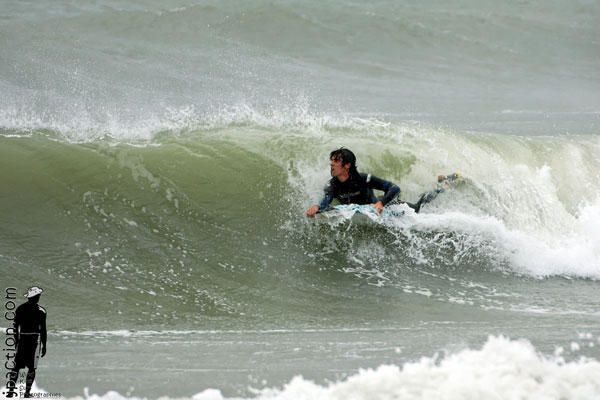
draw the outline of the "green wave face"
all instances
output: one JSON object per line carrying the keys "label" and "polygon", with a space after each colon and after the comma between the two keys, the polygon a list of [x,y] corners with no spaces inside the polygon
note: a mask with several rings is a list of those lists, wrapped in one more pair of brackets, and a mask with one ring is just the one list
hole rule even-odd
{"label": "green wave face", "polygon": [[[320,317],[332,324],[363,318],[377,318],[418,307],[424,298],[439,300],[441,304],[464,303],[479,307],[524,308],[533,306],[564,307],[553,299],[532,299],[520,294],[514,283],[526,277],[564,276],[597,279],[598,273],[592,233],[597,204],[597,137],[526,138],[502,135],[467,135],[395,124],[378,127],[373,120],[367,130],[357,125],[312,127],[236,124],[182,134],[164,133],[145,143],[127,143],[104,138],[79,144],[43,132],[0,136],[0,169],[2,224],[0,228],[0,257],[2,280],[23,286],[35,283],[62,295],[50,298],[59,325],[76,330],[85,314],[85,327],[107,329],[105,314],[110,314],[113,327],[194,327],[200,322],[210,326],[309,325]],[[434,185],[436,174],[460,170],[467,178],[466,184],[442,195],[421,214],[387,226],[354,224],[351,220],[322,225],[303,217],[304,209],[318,200],[328,176],[328,152],[341,144],[354,149],[358,156],[360,169],[390,179],[403,187],[402,198],[409,201]],[[571,308],[592,312],[583,289],[580,296],[570,297]]]}

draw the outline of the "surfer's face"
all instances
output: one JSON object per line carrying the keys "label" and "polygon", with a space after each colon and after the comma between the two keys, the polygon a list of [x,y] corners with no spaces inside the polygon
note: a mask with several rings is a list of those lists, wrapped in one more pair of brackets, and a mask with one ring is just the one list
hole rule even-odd
{"label": "surfer's face", "polygon": [[347,175],[350,168],[350,163],[345,164],[347,165],[342,165],[342,161],[340,160],[336,160],[332,159],[331,161],[330,159],[330,172],[332,177],[344,177]]}

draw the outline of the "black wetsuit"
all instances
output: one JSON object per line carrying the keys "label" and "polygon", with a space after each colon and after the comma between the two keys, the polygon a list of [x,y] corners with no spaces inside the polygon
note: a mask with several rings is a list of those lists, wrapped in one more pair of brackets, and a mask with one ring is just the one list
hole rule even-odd
{"label": "black wetsuit", "polygon": [[28,302],[18,306],[15,312],[14,327],[17,339],[17,351],[15,357],[15,365],[10,374],[10,384],[16,383],[19,369],[27,368],[28,372],[26,380],[26,396],[28,396],[34,379],[40,347],[41,344],[45,350],[47,337],[46,324],[46,310],[36,302]]}
{"label": "black wetsuit", "polygon": [[[319,205],[319,211],[326,210],[335,198],[342,204],[369,204],[381,201],[384,206],[393,200],[400,193],[400,189],[397,185],[369,174],[356,172],[351,174],[346,181],[342,182],[335,177],[330,180],[324,190],[325,194]],[[383,191],[384,195],[378,199],[373,192],[374,189]]]}
{"label": "black wetsuit", "polygon": [[32,369],[36,368],[36,351],[41,342],[45,347],[46,341],[46,310],[38,304],[27,302],[19,306],[16,310],[14,324],[15,330],[18,334],[18,345],[15,363],[17,369],[25,368]]}

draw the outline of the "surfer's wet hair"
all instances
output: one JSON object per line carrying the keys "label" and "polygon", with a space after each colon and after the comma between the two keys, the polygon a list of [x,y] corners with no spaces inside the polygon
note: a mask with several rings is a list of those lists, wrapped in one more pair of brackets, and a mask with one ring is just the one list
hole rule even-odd
{"label": "surfer's wet hair", "polygon": [[342,165],[350,164],[350,172],[353,173],[357,172],[356,167],[356,157],[353,152],[348,149],[341,147],[341,148],[334,150],[330,153],[330,160],[341,161]]}

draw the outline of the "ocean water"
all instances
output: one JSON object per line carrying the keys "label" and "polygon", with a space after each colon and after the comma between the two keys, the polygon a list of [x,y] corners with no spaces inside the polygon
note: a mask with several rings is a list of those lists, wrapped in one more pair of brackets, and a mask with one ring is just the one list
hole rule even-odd
{"label": "ocean water", "polygon": [[[43,286],[41,302],[48,310],[48,354],[39,364],[35,389],[71,398],[116,399],[514,399],[600,399],[600,53],[600,4],[596,1],[421,2],[283,1],[59,1],[0,1],[0,280],[5,287]],[[465,181],[441,195],[419,213],[377,224],[358,224],[352,220],[320,222],[304,218],[304,211],[318,200],[329,177],[328,153],[342,145],[356,152],[359,169],[398,183],[407,202],[435,186],[437,175],[460,171]]]}

